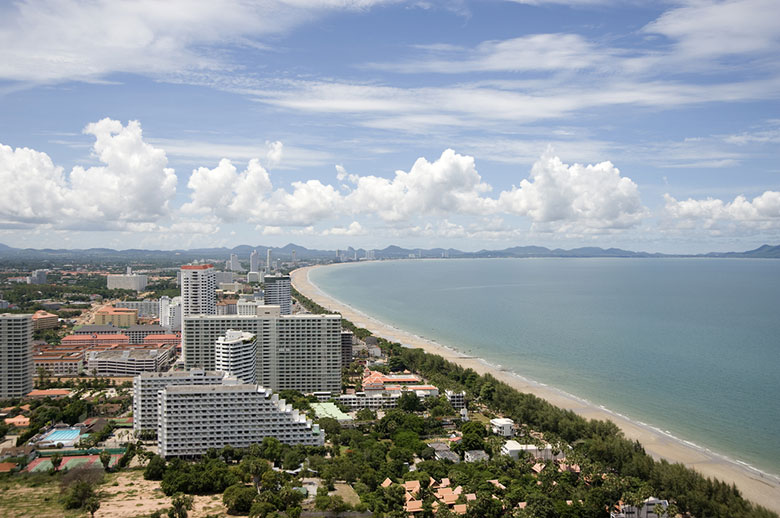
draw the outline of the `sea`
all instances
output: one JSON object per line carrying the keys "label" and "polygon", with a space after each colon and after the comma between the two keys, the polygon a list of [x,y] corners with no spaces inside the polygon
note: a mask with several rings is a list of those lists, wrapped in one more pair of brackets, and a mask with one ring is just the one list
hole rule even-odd
{"label": "sea", "polygon": [[382,322],[445,345],[536,382],[550,386],[684,441],[776,477],[780,472],[780,260],[762,259],[668,258],[531,258],[527,259],[452,259],[377,261],[345,264],[311,270],[309,278],[321,291]]}

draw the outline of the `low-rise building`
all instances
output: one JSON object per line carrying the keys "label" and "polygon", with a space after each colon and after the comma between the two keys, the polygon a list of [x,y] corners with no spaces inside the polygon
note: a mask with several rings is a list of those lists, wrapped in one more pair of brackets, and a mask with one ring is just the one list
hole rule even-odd
{"label": "low-rise building", "polygon": [[138,309],[122,308],[118,308],[106,305],[99,309],[95,313],[95,325],[112,325],[121,328],[126,328],[136,324],[138,317]]}
{"label": "low-rise building", "polygon": [[84,369],[83,355],[80,353],[66,353],[60,354],[44,353],[39,355],[35,355],[33,358],[34,369],[36,373],[41,369],[50,374],[56,376],[74,376],[80,374]]}
{"label": "low-rise building", "polygon": [[43,310],[39,310],[34,313],[32,317],[33,327],[33,331],[36,331],[48,329],[55,329],[59,327],[59,319],[57,315]]}
{"label": "low-rise building", "polygon": [[321,446],[324,442],[324,431],[267,389],[253,384],[222,384],[224,385],[168,386],[159,392],[158,401],[159,412],[158,441],[159,454],[164,457],[183,456],[187,457],[204,455],[209,448],[221,448],[229,444],[235,447],[247,447],[254,443],[260,443],[266,437],[274,437],[284,444],[297,445]]}
{"label": "low-rise building", "polygon": [[534,444],[521,444],[513,440],[508,440],[502,447],[500,452],[504,455],[508,455],[516,459],[523,453],[527,453],[538,460],[556,460],[565,458],[565,454],[561,452],[555,453],[554,454],[552,446],[548,444],[541,446]]}
{"label": "low-rise building", "polygon": [[454,410],[458,410],[462,409],[466,407],[466,403],[465,399],[466,395],[465,391],[457,392],[449,390],[445,390],[445,394],[448,401]]}
{"label": "low-rise building", "polygon": [[495,418],[490,420],[491,429],[494,434],[504,437],[512,437],[514,434],[514,420],[507,418]]}
{"label": "low-rise building", "polygon": [[165,370],[175,358],[175,346],[169,345],[142,347],[134,347],[130,349],[117,349],[98,351],[91,351],[87,353],[87,371],[102,376],[134,376],[143,372],[157,372]]}
{"label": "low-rise building", "polygon": [[107,289],[121,289],[138,291],[142,291],[146,288],[148,281],[147,275],[134,274],[130,272],[124,275],[107,275]]}
{"label": "low-rise building", "polygon": [[118,302],[114,305],[118,308],[136,309],[138,312],[138,317],[145,318],[155,318],[159,317],[160,301],[157,299],[146,299],[141,301],[126,301]]}
{"label": "low-rise building", "polygon": [[469,450],[464,453],[464,462],[473,462],[488,461],[490,457],[485,451],[481,450]]}

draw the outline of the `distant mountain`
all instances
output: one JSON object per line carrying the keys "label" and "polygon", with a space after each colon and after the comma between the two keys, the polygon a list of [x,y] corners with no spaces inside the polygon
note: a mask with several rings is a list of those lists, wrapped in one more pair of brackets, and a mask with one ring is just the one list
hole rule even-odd
{"label": "distant mountain", "polygon": [[780,245],[773,246],[767,245],[762,245],[762,246],[753,250],[742,252],[713,253],[705,254],[704,256],[709,257],[754,258],[780,258]]}
{"label": "distant mountain", "polygon": [[[143,262],[172,265],[198,260],[212,261],[216,263],[229,259],[231,254],[236,254],[246,263],[252,250],[257,250],[263,259],[269,248],[274,259],[290,260],[294,251],[297,260],[337,260],[337,251],[312,249],[291,243],[281,247],[275,247],[242,245],[232,248],[203,248],[184,250],[149,250],[137,249],[117,250],[106,248],[74,249],[17,249],[0,243],[0,262],[23,262],[32,266],[75,261],[86,263],[125,262]],[[583,247],[571,249],[553,249],[537,246],[519,246],[496,250],[482,250],[475,252],[466,252],[452,248],[412,249],[391,245],[383,249],[374,251],[375,259],[426,258],[467,258],[512,257],[524,258],[535,257],[623,257],[628,258],[649,257],[702,257],[725,258],[780,258],[780,245],[764,245],[753,250],[742,252],[716,252],[694,255],[673,255],[631,251],[615,248]],[[366,250],[349,248],[343,250],[348,261],[355,257],[362,258],[366,256]]]}

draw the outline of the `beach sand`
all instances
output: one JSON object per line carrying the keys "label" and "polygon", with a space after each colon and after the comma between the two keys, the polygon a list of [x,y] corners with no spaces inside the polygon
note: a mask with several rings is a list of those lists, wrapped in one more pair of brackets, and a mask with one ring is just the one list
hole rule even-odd
{"label": "beach sand", "polygon": [[385,324],[354,309],[325,294],[309,281],[308,274],[311,269],[322,266],[300,268],[291,273],[293,286],[300,292],[325,308],[339,313],[357,326],[368,329],[375,335],[414,348],[421,348],[427,352],[441,356],[465,368],[470,368],[481,374],[488,373],[520,391],[533,394],[559,407],[571,410],[588,419],[610,420],[620,427],[627,438],[639,441],[648,453],[656,459],[665,459],[671,462],[678,462],[698,471],[705,476],[736,484],[744,497],[776,512],[780,512],[780,480],[744,466],[718,455],[686,443],[621,416],[585,402],[554,388],[534,383],[515,374],[492,366],[477,358],[465,355],[439,344]]}

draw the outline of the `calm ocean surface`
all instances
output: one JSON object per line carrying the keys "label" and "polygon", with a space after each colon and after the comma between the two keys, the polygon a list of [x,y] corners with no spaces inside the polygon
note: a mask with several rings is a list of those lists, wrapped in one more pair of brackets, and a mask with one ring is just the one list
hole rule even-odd
{"label": "calm ocean surface", "polygon": [[494,363],[536,381],[545,383],[770,473],[780,474],[780,260],[732,259],[481,259],[381,261],[314,269],[309,278],[326,293],[382,321]]}

